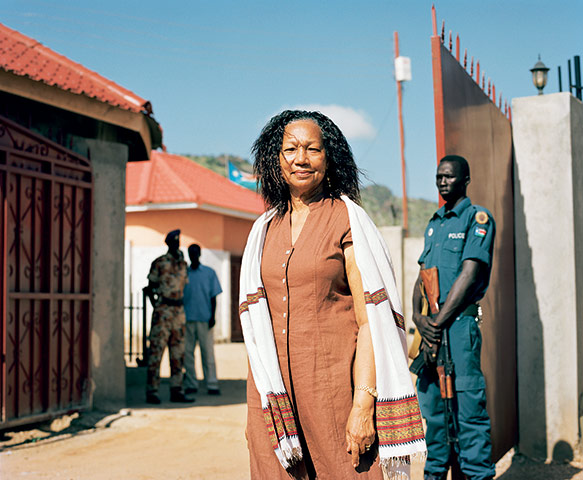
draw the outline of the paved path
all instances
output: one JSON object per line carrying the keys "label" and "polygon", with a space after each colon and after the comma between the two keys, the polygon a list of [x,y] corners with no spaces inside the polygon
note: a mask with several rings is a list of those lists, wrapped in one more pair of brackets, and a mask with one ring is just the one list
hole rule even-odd
{"label": "paved path", "polygon": [[[222,396],[216,397],[198,393],[196,403],[184,406],[169,403],[167,387],[161,391],[164,402],[157,408],[144,403],[144,390],[142,384],[128,389],[128,409],[114,414],[94,412],[64,417],[44,426],[19,432],[8,432],[0,440],[0,479],[125,480],[249,480],[248,455],[244,433],[246,418],[245,393],[245,380],[247,373],[247,361],[243,344],[219,344],[216,349]],[[498,480],[516,480],[533,479],[583,480],[582,463],[555,465],[534,464],[523,458],[509,455],[498,464]],[[422,480],[422,468],[418,466],[413,469],[413,480]],[[162,375],[168,377],[167,366]]]}

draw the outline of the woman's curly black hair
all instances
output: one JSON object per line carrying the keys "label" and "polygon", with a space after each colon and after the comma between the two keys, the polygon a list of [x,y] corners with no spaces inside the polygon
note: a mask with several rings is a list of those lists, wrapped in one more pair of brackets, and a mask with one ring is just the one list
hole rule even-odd
{"label": "woman's curly black hair", "polygon": [[324,182],[324,195],[330,198],[337,199],[344,194],[354,201],[360,204],[360,193],[359,170],[355,163],[351,149],[345,137],[337,126],[326,116],[319,112],[296,110],[286,110],[270,119],[253,145],[251,151],[254,161],[254,172],[260,184],[260,192],[268,207],[276,209],[279,215],[285,214],[289,207],[290,194],[289,188],[282,175],[279,156],[281,149],[285,129],[287,125],[299,120],[313,120],[321,129],[326,158],[327,166]]}

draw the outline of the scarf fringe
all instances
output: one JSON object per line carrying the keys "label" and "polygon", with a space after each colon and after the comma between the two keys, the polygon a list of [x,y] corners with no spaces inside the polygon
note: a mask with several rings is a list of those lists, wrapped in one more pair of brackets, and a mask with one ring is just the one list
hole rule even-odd
{"label": "scarf fringe", "polygon": [[303,454],[300,445],[294,446],[293,443],[294,443],[292,439],[287,438],[281,440],[278,447],[274,450],[277,457],[284,469],[288,470],[303,460]]}
{"label": "scarf fringe", "polygon": [[395,467],[406,465],[411,465],[411,463],[425,463],[427,456],[427,451],[423,451],[421,452],[417,452],[413,454],[397,457],[380,458],[380,463],[382,467],[390,468]]}
{"label": "scarf fringe", "polygon": [[424,463],[426,460],[427,454],[426,450],[409,455],[398,457],[380,458],[380,464],[383,474],[385,480],[410,480],[410,467],[412,462],[419,463]]}
{"label": "scarf fringe", "polygon": [[[384,467],[382,470],[384,479],[387,480],[410,480],[410,472],[408,471],[407,472],[403,471],[387,471]],[[410,468],[408,467],[407,467],[407,471]]]}

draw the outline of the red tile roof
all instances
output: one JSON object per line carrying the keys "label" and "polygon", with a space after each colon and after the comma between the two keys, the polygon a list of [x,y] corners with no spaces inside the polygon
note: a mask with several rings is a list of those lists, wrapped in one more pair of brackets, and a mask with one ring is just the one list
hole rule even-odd
{"label": "red tile roof", "polygon": [[152,151],[150,160],[146,161],[128,163],[126,169],[126,205],[168,204],[194,202],[201,206],[206,205],[225,208],[243,212],[250,212],[260,215],[264,210],[264,202],[258,194],[241,186],[185,157],[158,151]]}
{"label": "red tile roof", "polygon": [[74,62],[44,46],[35,40],[5,26],[0,23],[0,68],[16,75],[28,77],[34,80],[77,94],[81,94],[118,107],[135,112],[140,112],[144,110],[143,106],[147,101],[113,82],[79,64]]}

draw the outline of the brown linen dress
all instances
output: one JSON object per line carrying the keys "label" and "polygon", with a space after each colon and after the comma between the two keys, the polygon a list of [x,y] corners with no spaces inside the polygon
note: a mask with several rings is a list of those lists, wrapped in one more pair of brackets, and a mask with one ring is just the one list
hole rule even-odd
{"label": "brown linen dress", "polygon": [[[342,200],[323,199],[310,205],[310,212],[295,245],[291,244],[290,212],[272,220],[267,231],[262,258],[261,272],[270,311],[282,377],[296,415],[305,461],[291,478],[327,480],[364,479],[382,480],[382,473],[377,461],[373,463],[376,453],[374,448],[361,457],[361,466],[355,470],[346,449],[345,430],[352,403],[352,371],[358,331],[354,308],[345,270],[343,248],[352,244],[352,240],[347,209]],[[262,411],[259,395],[250,372],[247,386],[248,424],[247,430],[252,480],[290,479],[277,459],[270,442]]]}

